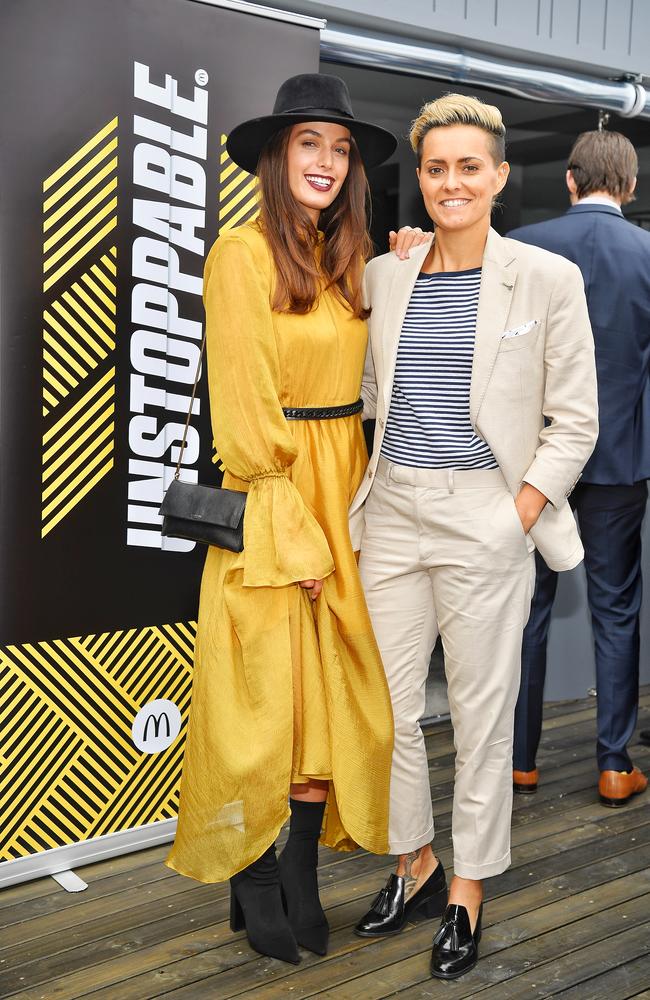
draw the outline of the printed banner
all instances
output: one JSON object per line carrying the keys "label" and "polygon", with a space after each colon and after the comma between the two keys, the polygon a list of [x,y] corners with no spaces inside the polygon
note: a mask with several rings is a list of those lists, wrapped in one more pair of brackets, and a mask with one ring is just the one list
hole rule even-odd
{"label": "printed banner", "polygon": [[[8,859],[175,815],[203,549],[189,542],[161,537],[158,508],[177,461],[203,334],[202,273],[205,256],[218,231],[238,225],[256,214],[256,181],[230,161],[224,147],[229,130],[238,120],[269,112],[272,96],[287,75],[318,70],[319,35],[314,29],[188,0],[59,0],[4,3],[0,16],[0,81],[10,98],[0,108],[0,303],[0,675],[4,689],[0,724],[4,770],[0,858]],[[211,435],[206,383],[201,378],[180,473],[187,482],[220,482]]]}

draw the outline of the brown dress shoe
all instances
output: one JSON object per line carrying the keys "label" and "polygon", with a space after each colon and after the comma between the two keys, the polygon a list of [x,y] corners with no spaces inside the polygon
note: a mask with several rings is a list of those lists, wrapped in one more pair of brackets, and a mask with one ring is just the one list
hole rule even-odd
{"label": "brown dress shoe", "polygon": [[648,778],[635,766],[630,773],[608,770],[600,772],[599,787],[599,793],[602,804],[613,808],[622,806],[634,795],[644,792],[648,785]]}
{"label": "brown dress shoe", "polygon": [[527,771],[513,770],[513,791],[519,794],[531,794],[536,793],[538,781],[538,769],[536,768],[531,771]]}

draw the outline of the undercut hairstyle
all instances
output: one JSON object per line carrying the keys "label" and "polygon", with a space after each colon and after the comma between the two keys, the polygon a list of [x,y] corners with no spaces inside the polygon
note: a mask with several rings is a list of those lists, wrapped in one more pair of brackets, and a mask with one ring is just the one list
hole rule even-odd
{"label": "undercut hairstyle", "polygon": [[605,191],[625,205],[635,199],[631,190],[638,172],[638,159],[634,146],[626,137],[617,132],[603,130],[585,132],[579,135],[569,155],[568,168],[571,172],[576,184],[578,199],[598,191]]}
{"label": "undercut hairstyle", "polygon": [[323,289],[333,288],[357,318],[366,319],[371,311],[364,306],[361,287],[365,262],[372,256],[372,244],[368,231],[370,192],[362,160],[353,136],[350,145],[348,173],[339,193],[332,204],[320,213],[319,228],[324,234],[322,249],[318,249],[320,241],[318,231],[306,211],[293,196],[288,179],[287,153],[292,125],[277,132],[264,146],[258,164],[260,203],[259,225],[269,245],[275,268],[275,279],[271,303],[273,311],[301,314],[309,313]]}
{"label": "undercut hairstyle", "polygon": [[459,125],[468,125],[478,127],[490,135],[490,151],[496,166],[505,160],[505,139],[506,131],[499,109],[495,106],[487,104],[474,97],[454,93],[450,93],[423,105],[418,116],[412,123],[409,134],[410,143],[420,166],[424,139],[431,129]]}

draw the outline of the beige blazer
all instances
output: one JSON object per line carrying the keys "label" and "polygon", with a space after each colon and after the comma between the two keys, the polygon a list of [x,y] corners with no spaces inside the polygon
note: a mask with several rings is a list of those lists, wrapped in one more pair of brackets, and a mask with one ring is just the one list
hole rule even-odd
{"label": "beige blazer", "polygon": [[[470,396],[470,420],[477,435],[487,442],[514,496],[526,480],[550,499],[529,535],[551,569],[568,571],[580,562],[584,553],[568,499],[595,445],[598,430],[596,377],[593,340],[581,272],[575,264],[548,251],[500,236],[490,228],[483,259]],[[407,262],[390,253],[372,260],[366,268],[366,295],[372,311],[369,323],[369,344],[363,381],[364,419],[376,417],[374,448],[367,474],[350,507],[350,531],[355,550],[362,544],[364,505],[375,475],[390,406],[399,337],[412,290],[430,246],[428,242],[412,252]]]}

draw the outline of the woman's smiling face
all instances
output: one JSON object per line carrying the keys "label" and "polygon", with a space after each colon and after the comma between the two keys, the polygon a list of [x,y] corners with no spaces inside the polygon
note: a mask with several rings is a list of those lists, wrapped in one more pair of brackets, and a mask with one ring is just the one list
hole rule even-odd
{"label": "woman's smiling face", "polygon": [[289,187],[294,197],[306,210],[316,225],[321,212],[332,204],[339,193],[348,173],[351,137],[349,129],[339,124],[319,122],[305,122],[292,127],[287,150],[287,166]]}
{"label": "woman's smiling face", "polygon": [[423,138],[421,161],[417,173],[427,213],[438,228],[452,232],[470,228],[490,217],[493,199],[505,187],[510,167],[506,162],[495,164],[492,140],[488,132],[476,126],[461,124],[431,128]]}

